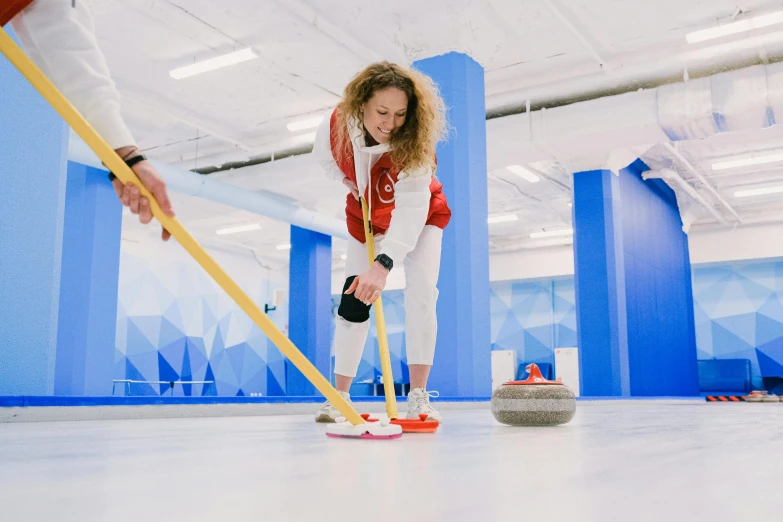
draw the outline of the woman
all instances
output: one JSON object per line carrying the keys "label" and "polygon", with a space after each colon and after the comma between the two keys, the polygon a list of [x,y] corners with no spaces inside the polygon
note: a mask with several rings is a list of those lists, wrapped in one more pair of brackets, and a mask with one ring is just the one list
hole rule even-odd
{"label": "woman", "polygon": [[[336,321],[335,346],[335,383],[337,389],[348,401],[350,385],[359,365],[370,325],[370,307],[385,286],[390,270],[405,265],[406,346],[411,390],[408,396],[408,418],[417,418],[422,412],[439,421],[442,417],[430,404],[426,386],[434,355],[437,328],[436,307],[442,233],[451,216],[441,185],[434,176],[436,164],[435,147],[445,133],[444,104],[431,80],[419,73],[383,61],[370,66],[356,76],[345,88],[343,100],[319,128],[313,153],[330,178],[340,181],[350,189],[346,206],[347,225],[350,235],[346,263],[346,279]],[[367,203],[375,239],[377,257],[372,266],[368,265],[360,197]],[[316,414],[316,422],[334,422],[340,414],[328,401]]]}

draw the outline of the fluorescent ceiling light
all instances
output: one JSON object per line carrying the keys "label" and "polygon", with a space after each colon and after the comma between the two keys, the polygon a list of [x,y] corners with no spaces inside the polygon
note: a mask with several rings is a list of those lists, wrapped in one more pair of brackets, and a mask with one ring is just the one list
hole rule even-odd
{"label": "fluorescent ceiling light", "polygon": [[287,129],[292,132],[295,132],[308,129],[316,128],[320,125],[324,118],[323,116],[318,116],[320,117],[316,117],[298,121],[287,124]]}
{"label": "fluorescent ceiling light", "polygon": [[697,43],[730,35],[770,26],[776,24],[783,23],[783,11],[756,17],[703,30],[686,34],[686,41],[691,44]]}
{"label": "fluorescent ceiling light", "polygon": [[249,48],[243,50],[234,52],[204,61],[199,62],[170,71],[170,77],[177,79],[181,79],[203,73],[257,58],[257,55]]}
{"label": "fluorescent ceiling light", "polygon": [[712,170],[717,171],[741,167],[765,164],[783,161],[783,152],[775,154],[730,160],[724,162],[720,162],[712,164]]}
{"label": "fluorescent ceiling light", "polygon": [[772,187],[757,189],[751,189],[733,192],[735,197],[747,197],[761,195],[777,193],[783,193],[783,186],[776,186]]}
{"label": "fluorescent ceiling light", "polygon": [[236,233],[262,229],[259,223],[250,224],[241,226],[233,227],[218,230],[215,232],[219,235],[224,235]]}
{"label": "fluorescent ceiling light", "polygon": [[530,171],[519,165],[514,165],[510,166],[507,166],[506,169],[515,174],[532,183],[540,182],[540,177],[534,173]]}
{"label": "fluorescent ceiling light", "polygon": [[291,249],[291,245],[289,244],[282,244],[276,246],[276,249],[279,250],[284,251],[282,250],[287,250]]}
{"label": "fluorescent ceiling light", "polygon": [[507,222],[517,221],[519,217],[515,214],[507,214],[505,215],[501,215],[489,217],[487,221],[489,224]]}
{"label": "fluorescent ceiling light", "polygon": [[539,232],[535,232],[530,234],[530,238],[535,239],[549,237],[562,236],[573,235],[573,229],[560,229],[558,230],[547,231]]}

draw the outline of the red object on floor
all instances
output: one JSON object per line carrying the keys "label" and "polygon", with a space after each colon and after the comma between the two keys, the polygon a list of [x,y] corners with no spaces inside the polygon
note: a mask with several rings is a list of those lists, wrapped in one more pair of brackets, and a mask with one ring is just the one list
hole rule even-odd
{"label": "red object on floor", "polygon": [[432,433],[436,432],[439,426],[439,422],[435,420],[426,420],[429,416],[426,414],[420,414],[418,419],[395,419],[390,421],[391,424],[396,424],[402,427],[403,432],[412,433]]}
{"label": "red object on floor", "polygon": [[707,396],[706,399],[707,402],[745,402],[745,396]]}

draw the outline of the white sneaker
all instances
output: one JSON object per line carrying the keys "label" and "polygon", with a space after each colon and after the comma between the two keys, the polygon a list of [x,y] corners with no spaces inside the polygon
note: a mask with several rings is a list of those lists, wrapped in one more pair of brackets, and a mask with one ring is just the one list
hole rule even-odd
{"label": "white sneaker", "polygon": [[[317,411],[315,421],[323,423],[332,423],[336,422],[336,419],[343,416],[336,407],[328,401]],[[349,392],[337,391],[348,403],[351,403]]]}
{"label": "white sneaker", "polygon": [[429,400],[430,396],[435,398],[439,396],[438,392],[428,392],[422,388],[411,389],[408,395],[408,408],[407,419],[418,419],[420,414],[424,413],[428,415],[428,419],[442,422],[441,414],[430,405]]}

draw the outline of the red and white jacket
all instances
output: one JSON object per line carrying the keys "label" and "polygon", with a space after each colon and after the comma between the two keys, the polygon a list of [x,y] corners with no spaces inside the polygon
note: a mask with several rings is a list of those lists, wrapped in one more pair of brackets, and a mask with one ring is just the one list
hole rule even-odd
{"label": "red and white jacket", "polygon": [[10,22],[26,53],[113,149],[135,145],[135,141],[127,128],[121,115],[120,96],[110,75],[108,67],[96,41],[91,14],[84,0],[79,0],[74,4],[69,0],[0,0],[0,26]]}
{"label": "red and white jacket", "polygon": [[[392,163],[387,143],[366,147],[363,131],[357,122],[350,121],[347,129],[336,129],[336,110],[329,118],[325,118],[317,132],[313,154],[329,178],[340,181],[347,178],[356,184],[367,203],[374,234],[384,235],[383,247],[375,254],[387,254],[398,267],[410,251],[414,248],[425,225],[432,225],[442,229],[448,224],[451,214],[441,184],[430,169],[409,171],[396,169]],[[365,242],[362,211],[359,202],[349,193],[346,199],[346,215],[348,230],[352,237],[361,243]],[[352,149],[340,154],[336,152],[338,132],[348,132]]]}

